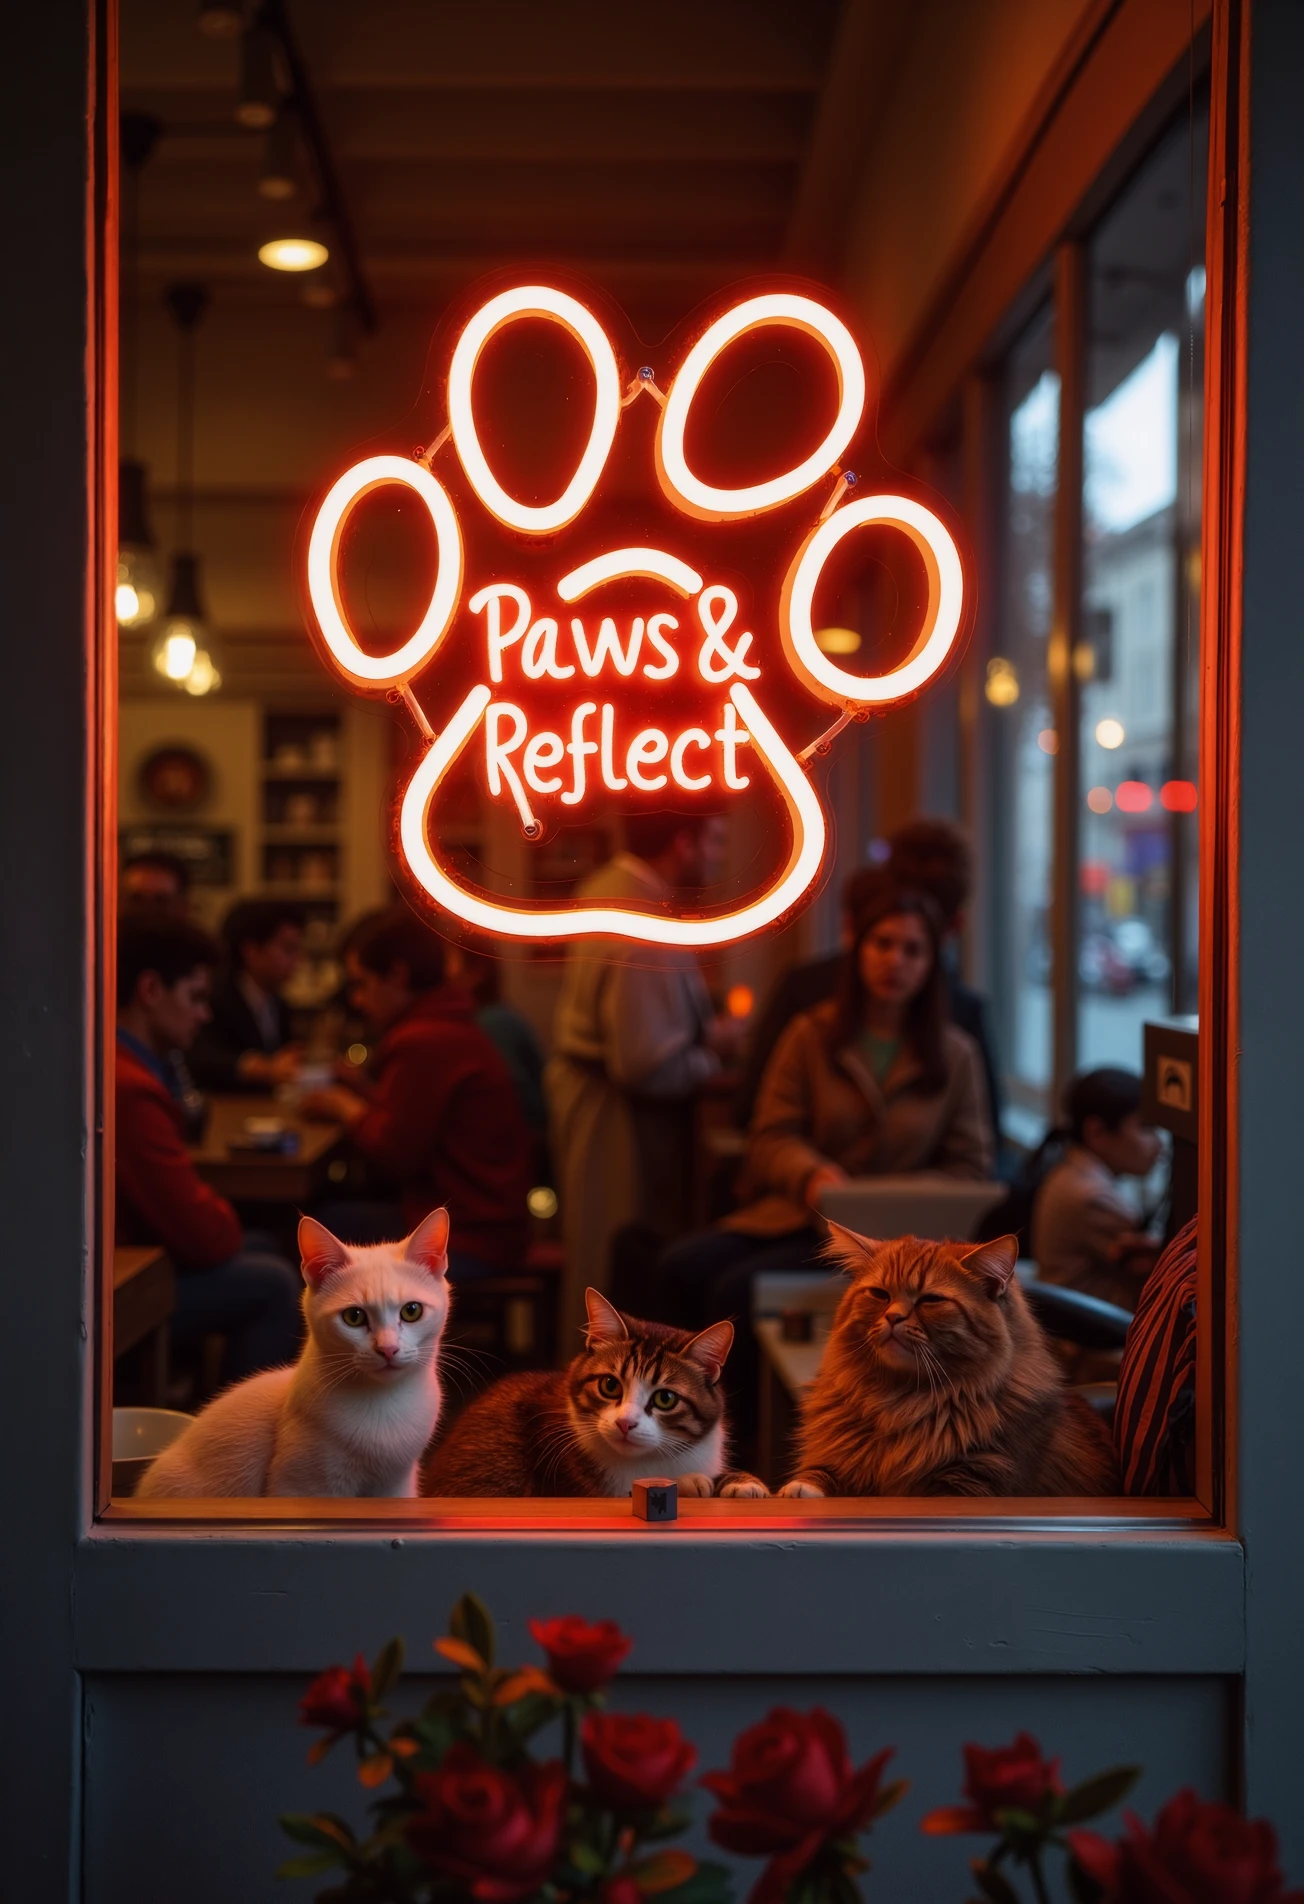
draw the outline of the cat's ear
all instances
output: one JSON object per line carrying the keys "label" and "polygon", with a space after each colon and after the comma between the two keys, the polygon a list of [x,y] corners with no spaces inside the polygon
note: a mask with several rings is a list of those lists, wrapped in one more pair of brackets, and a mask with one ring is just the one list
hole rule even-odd
{"label": "cat's ear", "polygon": [[433,1275],[444,1275],[448,1266],[447,1252],[450,1230],[449,1214],[446,1208],[439,1207],[426,1216],[405,1240],[402,1250],[404,1259],[426,1269]]}
{"label": "cat's ear", "polygon": [[322,1224],[309,1216],[301,1216],[298,1228],[297,1237],[304,1277],[310,1288],[318,1289],[331,1274],[346,1266],[348,1259],[347,1247]]}
{"label": "cat's ear", "polygon": [[855,1276],[869,1268],[882,1246],[880,1241],[868,1238],[829,1218],[825,1218],[829,1234],[825,1247],[825,1254],[834,1265]]}
{"label": "cat's ear", "polygon": [[718,1380],[734,1339],[734,1325],[726,1320],[710,1326],[694,1337],[683,1351],[684,1356],[701,1367],[712,1385]]}
{"label": "cat's ear", "polygon": [[596,1343],[621,1340],[628,1338],[628,1330],[620,1313],[596,1288],[588,1287],[585,1292],[587,1315],[586,1342],[591,1346]]}
{"label": "cat's ear", "polygon": [[991,1241],[979,1243],[959,1252],[960,1260],[968,1270],[980,1276],[987,1285],[989,1294],[998,1299],[1004,1296],[1013,1277],[1019,1253],[1019,1244],[1017,1236],[1010,1234]]}

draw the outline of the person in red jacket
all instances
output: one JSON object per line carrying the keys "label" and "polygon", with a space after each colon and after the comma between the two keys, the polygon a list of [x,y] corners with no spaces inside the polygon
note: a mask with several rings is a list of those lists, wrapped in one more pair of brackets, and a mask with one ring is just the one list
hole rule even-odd
{"label": "person in red jacket", "polygon": [[303,1113],[337,1119],[347,1126],[349,1143],[390,1203],[332,1204],[320,1219],[347,1241],[362,1243],[402,1236],[434,1208],[447,1206],[451,1225],[450,1274],[453,1280],[519,1268],[528,1242],[526,1200],[531,1178],[532,1141],[506,1063],[475,1020],[475,1003],[468,993],[446,981],[443,943],[407,908],[397,907],[366,920],[349,936],[345,959],[350,999],[378,1039],[367,1075],[356,1072],[344,1083],[311,1093],[302,1103]]}
{"label": "person in red jacket", "polygon": [[213,1332],[227,1338],[222,1373],[224,1383],[294,1359],[300,1335],[298,1272],[261,1237],[245,1234],[233,1205],[203,1182],[186,1152],[173,1053],[186,1051],[209,1014],[208,996],[217,949],[207,934],[189,920],[157,914],[128,914],[119,925],[117,982],[116,1115],[116,1236],[120,1243],[161,1245],[179,1273],[171,1336],[178,1346]]}

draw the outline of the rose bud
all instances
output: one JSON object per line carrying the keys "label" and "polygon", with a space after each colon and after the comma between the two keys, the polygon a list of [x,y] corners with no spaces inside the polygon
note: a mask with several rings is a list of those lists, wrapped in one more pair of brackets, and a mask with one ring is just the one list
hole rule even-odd
{"label": "rose bud", "polygon": [[590,1694],[606,1686],[630,1651],[632,1643],[612,1621],[606,1620],[591,1624],[576,1616],[566,1616],[547,1620],[530,1620],[530,1632],[546,1654],[550,1677],[565,1693]]}

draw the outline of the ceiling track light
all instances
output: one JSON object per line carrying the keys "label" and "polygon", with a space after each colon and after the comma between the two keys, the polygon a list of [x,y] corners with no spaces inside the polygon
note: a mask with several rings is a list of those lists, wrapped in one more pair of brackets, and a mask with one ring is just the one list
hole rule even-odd
{"label": "ceiling track light", "polygon": [[280,89],[276,75],[275,44],[271,32],[261,14],[244,29],[241,42],[239,89],[235,114],[238,123],[249,130],[267,130],[275,123],[280,107]]}
{"label": "ceiling track light", "polygon": [[296,120],[292,103],[284,102],[267,136],[257,189],[260,196],[270,201],[282,201],[292,198],[298,189],[298,144]]}

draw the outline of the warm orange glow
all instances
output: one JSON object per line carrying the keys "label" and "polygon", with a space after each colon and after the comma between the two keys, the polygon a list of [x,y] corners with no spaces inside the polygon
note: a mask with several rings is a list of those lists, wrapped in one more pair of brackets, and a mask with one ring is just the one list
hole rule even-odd
{"label": "warm orange glow", "polygon": [[[331,486],[314,519],[308,546],[308,594],[327,656],[350,686],[403,698],[426,743],[397,814],[399,851],[413,880],[436,906],[492,936],[550,942],[598,932],[652,944],[703,948],[728,944],[777,923],[811,891],[824,861],[828,834],[821,802],[804,762],[829,744],[851,712],[890,705],[930,681],[955,649],[965,593],[958,549],[941,519],[919,501],[895,494],[851,496],[851,480],[835,484],[792,560],[778,601],[751,600],[725,556],[713,577],[698,523],[746,517],[798,496],[831,471],[860,426],[866,392],[860,354],[841,321],[812,299],[788,293],[743,300],[716,321],[688,352],[663,397],[649,369],[623,389],[615,350],[592,312],[570,295],[533,283],[494,296],[467,321],[453,349],[448,379],[448,428],[414,458],[383,454],[363,459]],[[488,800],[512,806],[528,841],[613,796],[660,806],[682,795],[734,800],[767,775],[781,796],[788,826],[778,828],[773,871],[761,890],[724,913],[672,915],[632,903],[542,905],[471,888],[445,853],[431,818],[440,786],[470,748]],[[722,349],[761,324],[792,324],[822,341],[839,371],[839,413],[817,452],[786,474],[734,490],[717,490],[695,478],[683,459],[683,429],[702,378]],[[584,348],[596,380],[593,422],[579,466],[555,502],[530,506],[508,495],[491,472],[475,427],[473,381],[487,342],[505,325],[525,317],[560,323]],[[418,495],[435,529],[438,561],[430,600],[415,631],[389,655],[368,656],[348,622],[340,580],[341,551],[353,508],[373,490],[392,483]],[[812,627],[814,596],[828,558],[848,533],[876,523],[908,536],[924,562],[929,594],[922,627],[907,660],[884,675],[858,675],[833,660],[859,652],[857,631]],[[623,409],[644,391],[662,404],[655,458],[663,489],[693,530],[687,551],[638,543],[583,555],[568,531],[602,481]],[[431,468],[447,443],[484,509],[517,534],[558,537],[559,558],[479,553],[480,573],[463,599],[464,539],[452,497]],[[771,722],[764,705],[784,706],[789,679],[772,643],[776,617],[785,659],[801,681],[844,713],[797,754]],[[410,683],[439,656],[454,625],[458,648],[475,658],[451,716],[424,709]],[[749,987],[732,988],[728,1010],[746,1017],[754,1003]],[[600,591],[621,584],[608,605]]]}
{"label": "warm orange glow", "polygon": [[1167,811],[1177,813],[1190,813],[1196,810],[1198,799],[1197,787],[1192,782],[1185,780],[1170,780],[1161,787],[1159,798],[1162,806]]}
{"label": "warm orange glow", "polygon": [[743,983],[730,987],[725,1000],[725,1008],[727,1016],[737,1019],[744,1019],[750,1016],[754,1008],[754,994],[751,988]]}
{"label": "warm orange glow", "polygon": [[[808,297],[783,292],[744,300],[715,321],[691,349],[672,381],[657,430],[656,467],[664,489],[678,507],[701,519],[719,521],[753,516],[799,495],[831,471],[853,438],[863,413],[866,390],[863,363],[856,343],[838,317]],[[704,375],[722,351],[752,330],[767,325],[784,325],[804,331],[824,344],[837,370],[840,404],[835,421],[820,446],[797,467],[771,479],[733,490],[706,484],[688,468],[683,440],[692,404]]]}
{"label": "warm orange glow", "polygon": [[[354,466],[332,486],[320,508],[311,533],[308,557],[309,594],[322,636],[337,667],[351,683],[364,688],[407,683],[427,662],[448,627],[457,608],[462,582],[462,543],[457,519],[445,490],[421,464],[389,455],[369,458]],[[346,620],[338,584],[338,547],[352,510],[365,495],[390,482],[411,488],[425,504],[435,528],[438,546],[438,570],[432,598],[420,625],[405,644],[388,656],[372,657],[360,648]]]}
{"label": "warm orange glow", "polygon": [[1153,803],[1154,796],[1152,790],[1146,783],[1135,780],[1124,780],[1115,790],[1115,804],[1120,812],[1135,814],[1147,812]]}
{"label": "warm orange glow", "polygon": [[[780,631],[793,668],[815,692],[846,707],[886,705],[918,691],[944,664],[958,635],[964,604],[963,578],[958,549],[941,520],[921,504],[903,496],[879,495],[848,503],[817,526],[802,545],[784,581],[779,610]],[[814,593],[824,566],[835,547],[856,528],[872,524],[889,526],[908,536],[923,560],[928,582],[928,603],[922,628],[910,655],[898,667],[880,676],[861,676],[842,669],[821,652],[811,623]]]}
{"label": "warm orange glow", "polygon": [[[465,326],[454,352],[448,380],[448,418],[455,448],[475,492],[487,509],[508,526],[533,534],[552,534],[574,520],[590,500],[612,448],[620,413],[620,378],[613,349],[601,326],[583,304],[559,290],[535,285],[509,290],[488,301]],[[555,503],[529,506],[509,496],[492,473],[480,443],[474,419],[473,382],[478,359],[491,337],[503,326],[524,317],[542,317],[561,324],[587,353],[596,383],[594,414],[588,445],[570,482]]]}

